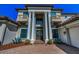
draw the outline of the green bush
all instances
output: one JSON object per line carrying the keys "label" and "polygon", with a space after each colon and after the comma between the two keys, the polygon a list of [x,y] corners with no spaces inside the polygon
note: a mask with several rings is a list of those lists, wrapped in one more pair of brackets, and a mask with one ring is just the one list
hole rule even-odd
{"label": "green bush", "polygon": [[53,43],[60,44],[62,43],[60,39],[54,39]]}
{"label": "green bush", "polygon": [[25,44],[30,44],[30,40],[26,39],[21,40],[21,42]]}
{"label": "green bush", "polygon": [[49,39],[47,43],[47,44],[51,45],[49,44],[52,44],[52,39]]}
{"label": "green bush", "polygon": [[12,40],[13,42],[13,44],[16,44],[20,43],[20,38],[16,38]]}

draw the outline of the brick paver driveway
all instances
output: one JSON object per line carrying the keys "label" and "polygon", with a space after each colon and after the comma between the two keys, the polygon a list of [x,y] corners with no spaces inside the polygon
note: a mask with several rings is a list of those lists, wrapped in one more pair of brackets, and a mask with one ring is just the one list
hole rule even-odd
{"label": "brick paver driveway", "polygon": [[[73,53],[79,52],[79,49],[71,47],[69,47],[65,45],[59,45],[61,44],[57,45],[53,44],[52,45],[38,44],[33,44],[35,45],[30,45],[22,46],[14,48],[1,51],[0,52],[0,53],[5,54],[65,54],[69,51],[73,52]],[[66,52],[65,50],[66,48]],[[62,50],[62,48],[63,48],[63,49]],[[68,49],[67,50],[67,48],[68,48]],[[76,51],[77,52],[75,52],[75,51]]]}
{"label": "brick paver driveway", "polygon": [[39,44],[33,44],[35,45],[30,45],[22,46],[14,48],[1,51],[0,52],[1,53],[10,54],[8,53],[13,54],[25,54],[23,53],[30,54],[34,54],[32,53],[37,54],[41,54],[41,53],[45,54],[50,53],[50,54],[54,53],[57,54],[61,54],[62,52],[62,54],[66,53],[57,47],[55,47],[57,46],[53,44],[51,45]]}

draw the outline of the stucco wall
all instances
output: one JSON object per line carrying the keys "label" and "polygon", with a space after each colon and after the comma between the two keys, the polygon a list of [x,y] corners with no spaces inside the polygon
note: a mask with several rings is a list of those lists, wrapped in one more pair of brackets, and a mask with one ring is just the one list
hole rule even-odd
{"label": "stucco wall", "polygon": [[20,38],[21,27],[20,29],[19,27],[16,33],[16,38]]}
{"label": "stucco wall", "polygon": [[13,41],[11,40],[15,39],[16,33],[17,32],[11,31],[7,28],[6,31],[4,39],[3,45],[11,43],[13,43]]}
{"label": "stucco wall", "polygon": [[2,42],[4,34],[5,28],[6,28],[6,24],[1,24],[0,27],[0,42]]}
{"label": "stucco wall", "polygon": [[60,38],[62,42],[67,44],[67,34],[65,32],[64,34],[65,28],[61,28],[63,29],[60,29],[59,35],[60,33]]}

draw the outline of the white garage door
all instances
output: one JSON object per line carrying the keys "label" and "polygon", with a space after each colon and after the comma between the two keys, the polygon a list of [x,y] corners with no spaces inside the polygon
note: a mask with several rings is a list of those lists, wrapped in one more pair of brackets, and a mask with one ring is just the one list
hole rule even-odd
{"label": "white garage door", "polygon": [[72,45],[79,48],[79,27],[75,27],[77,28],[72,28],[70,29],[70,33],[71,41]]}

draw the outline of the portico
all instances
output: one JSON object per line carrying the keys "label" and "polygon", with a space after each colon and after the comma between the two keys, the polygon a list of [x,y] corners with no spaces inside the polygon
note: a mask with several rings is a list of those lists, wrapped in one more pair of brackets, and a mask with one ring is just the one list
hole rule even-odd
{"label": "portico", "polygon": [[[19,26],[20,32],[21,33],[22,33],[22,35],[19,34],[20,38],[22,39],[26,39],[30,40],[31,43],[35,43],[36,40],[41,40],[45,43],[46,43],[50,40],[54,41],[53,40],[53,33],[52,28],[56,27],[55,26],[54,24],[53,26],[53,20],[55,20],[51,17],[55,17],[54,18],[61,16],[60,15],[61,10],[59,9],[54,9],[52,8],[53,6],[49,4],[50,5],[26,5],[24,9],[17,9],[19,13],[18,14],[17,22],[21,24],[20,28]],[[25,29],[23,32],[23,33],[21,31],[22,28],[26,28]],[[55,14],[58,13],[58,16]],[[57,19],[59,19],[58,17]]]}
{"label": "portico", "polygon": [[[36,12],[36,10],[35,11],[29,11],[29,20],[28,20],[28,34],[27,34],[27,39],[30,39],[31,40],[31,43],[34,43],[34,42],[36,39],[41,39],[41,40],[44,40],[45,43],[47,43],[47,42],[49,39],[52,39],[52,32],[51,31],[53,30],[51,29],[51,22],[50,22],[51,20],[50,19],[51,19],[50,16],[51,15],[48,9],[47,11],[42,10],[40,11],[40,10]],[[37,37],[37,36],[39,36]],[[38,33],[37,32],[38,32]],[[38,35],[39,34],[39,35]]]}

